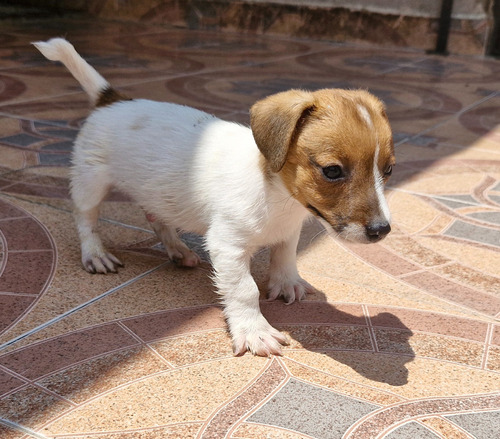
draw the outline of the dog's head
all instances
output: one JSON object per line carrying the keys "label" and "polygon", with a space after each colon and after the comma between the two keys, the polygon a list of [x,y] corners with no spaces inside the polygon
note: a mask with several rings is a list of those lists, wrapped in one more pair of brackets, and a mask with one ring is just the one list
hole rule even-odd
{"label": "dog's head", "polygon": [[304,206],[340,237],[354,242],[377,242],[390,232],[390,213],[383,192],[384,186],[391,174],[395,161],[392,134],[383,103],[370,93],[361,90],[351,91],[336,89],[326,89],[313,92],[293,90],[272,95],[256,103],[251,109],[251,127],[257,145],[265,158],[267,170],[279,174],[290,193]]}

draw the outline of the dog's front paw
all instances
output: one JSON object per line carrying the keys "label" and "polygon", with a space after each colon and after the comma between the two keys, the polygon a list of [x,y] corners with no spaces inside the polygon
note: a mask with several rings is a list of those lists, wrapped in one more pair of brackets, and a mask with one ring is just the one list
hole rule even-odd
{"label": "dog's front paw", "polygon": [[240,356],[249,351],[253,354],[259,356],[282,355],[281,346],[290,344],[285,335],[281,333],[270,325],[262,315],[257,321],[246,325],[239,325],[231,331],[233,335],[233,350],[235,356]]}
{"label": "dog's front paw", "polygon": [[84,267],[86,271],[93,274],[98,273],[104,274],[109,273],[117,273],[117,268],[123,266],[122,262],[117,258],[113,255],[109,253],[102,253],[104,254],[82,256],[82,262]]}
{"label": "dog's front paw", "polygon": [[317,291],[313,286],[299,276],[291,278],[283,277],[275,278],[271,277],[268,286],[268,301],[272,301],[282,296],[286,304],[290,304],[297,300],[300,301],[306,297],[306,294],[312,294]]}

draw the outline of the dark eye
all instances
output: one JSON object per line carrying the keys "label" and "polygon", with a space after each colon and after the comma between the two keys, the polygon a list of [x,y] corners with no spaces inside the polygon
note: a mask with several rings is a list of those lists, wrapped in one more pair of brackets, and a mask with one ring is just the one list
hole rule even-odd
{"label": "dark eye", "polygon": [[322,171],[325,177],[330,180],[335,180],[341,178],[343,175],[342,168],[338,165],[332,165],[334,166],[329,166],[322,168]]}
{"label": "dark eye", "polygon": [[389,176],[393,173],[392,172],[393,167],[394,166],[390,165],[385,169],[384,174],[384,176],[388,177]]}

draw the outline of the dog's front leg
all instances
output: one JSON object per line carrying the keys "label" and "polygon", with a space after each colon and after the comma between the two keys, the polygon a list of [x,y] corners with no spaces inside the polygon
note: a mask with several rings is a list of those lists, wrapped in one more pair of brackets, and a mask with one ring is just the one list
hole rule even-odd
{"label": "dog's front leg", "polygon": [[290,236],[288,240],[278,243],[271,247],[271,252],[269,276],[268,291],[268,300],[274,300],[279,297],[283,297],[286,304],[292,304],[295,300],[299,301],[305,298],[306,294],[314,293],[316,289],[298,275],[296,260],[296,253],[301,229],[299,228]]}
{"label": "dog's front leg", "polygon": [[259,290],[250,272],[250,264],[251,254],[245,249],[233,244],[231,239],[222,239],[209,233],[207,237],[207,244],[215,273],[215,282],[219,293],[223,296],[224,312],[232,338],[234,354],[238,356],[243,354],[248,350],[258,356],[281,355],[281,345],[288,345],[286,337],[270,325],[260,311],[259,300]]}

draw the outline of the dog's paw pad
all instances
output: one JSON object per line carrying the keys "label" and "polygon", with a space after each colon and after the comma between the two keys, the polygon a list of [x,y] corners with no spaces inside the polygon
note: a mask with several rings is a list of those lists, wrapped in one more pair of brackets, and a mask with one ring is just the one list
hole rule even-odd
{"label": "dog's paw pad", "polygon": [[307,294],[313,294],[318,291],[307,282],[301,278],[290,280],[287,279],[280,282],[269,281],[267,301],[271,301],[275,300],[279,297],[283,297],[286,304],[290,304],[294,302],[304,300]]}
{"label": "dog's paw pad", "polygon": [[267,357],[271,355],[282,355],[282,346],[285,346],[289,344],[287,337],[269,325],[269,329],[265,330],[255,330],[248,333],[239,335],[233,338],[233,350],[235,356],[240,356],[249,351],[254,355]]}

